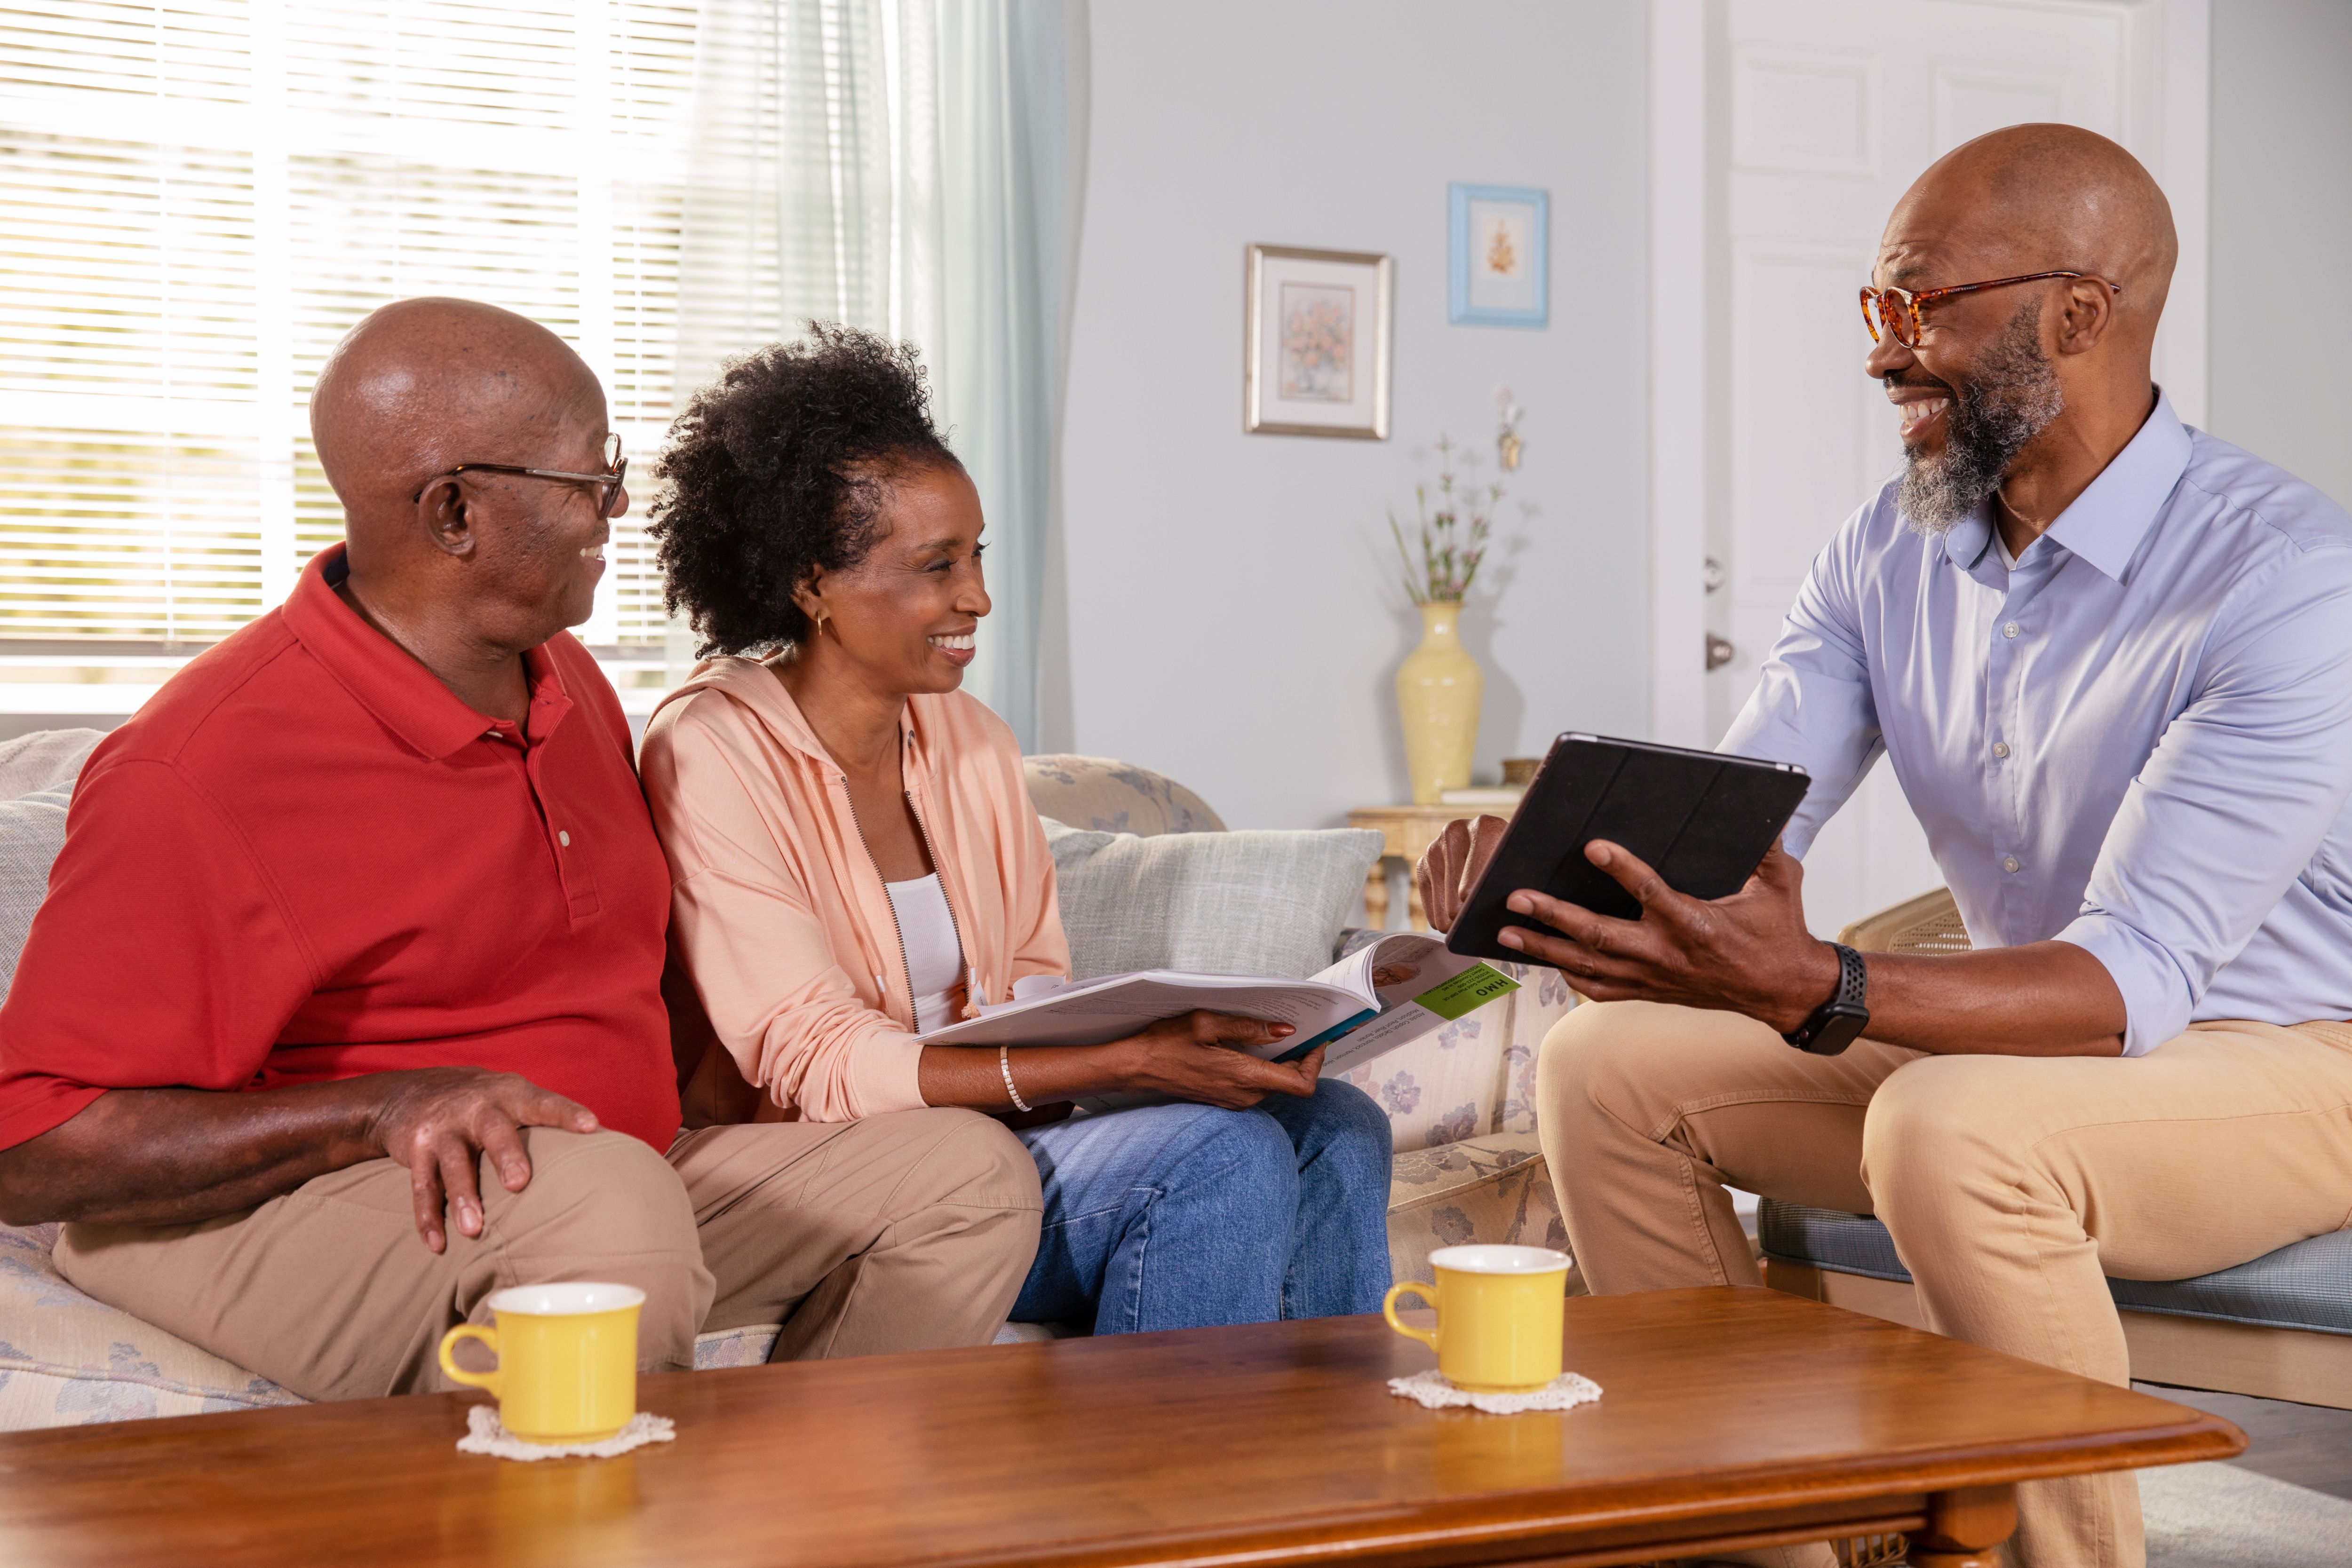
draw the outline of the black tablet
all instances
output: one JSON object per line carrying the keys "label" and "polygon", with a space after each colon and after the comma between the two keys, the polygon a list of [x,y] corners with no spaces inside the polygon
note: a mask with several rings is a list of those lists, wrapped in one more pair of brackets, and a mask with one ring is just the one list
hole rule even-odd
{"label": "black tablet", "polygon": [[1517,960],[1527,956],[1497,942],[1505,925],[1542,926],[1539,921],[1508,912],[1505,901],[1515,890],[1532,888],[1601,914],[1625,919],[1639,918],[1640,907],[1614,879],[1585,860],[1585,847],[1596,838],[1620,844],[1650,865],[1675,890],[1701,900],[1726,897],[1746,883],[1810,787],[1807,774],[1793,765],[1570,732],[1557,738],[1447,939],[1448,948],[1464,955]]}

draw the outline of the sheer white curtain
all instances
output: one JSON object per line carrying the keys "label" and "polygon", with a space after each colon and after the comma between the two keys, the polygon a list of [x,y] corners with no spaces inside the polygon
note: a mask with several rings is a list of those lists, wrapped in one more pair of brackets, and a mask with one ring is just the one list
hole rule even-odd
{"label": "sheer white curtain", "polygon": [[989,523],[991,614],[967,686],[1013,725],[1025,749],[1034,747],[1040,604],[1058,416],[1063,308],[1083,156],[1085,0],[703,0],[698,26],[695,106],[680,263],[677,373],[680,402],[729,356],[799,333],[809,318],[836,320],[916,342],[929,366],[941,423],[977,485]]}

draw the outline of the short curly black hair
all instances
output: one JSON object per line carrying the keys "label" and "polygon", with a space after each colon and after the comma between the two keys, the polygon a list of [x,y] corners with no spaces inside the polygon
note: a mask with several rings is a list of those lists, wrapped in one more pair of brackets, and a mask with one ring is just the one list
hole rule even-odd
{"label": "short curly black hair", "polygon": [[844,325],[810,321],[805,339],[765,347],[729,364],[718,382],[699,391],[674,423],[656,472],[671,487],[654,508],[647,531],[657,542],[668,612],[685,611],[700,640],[699,653],[756,652],[803,640],[811,624],[792,596],[817,569],[838,570],[856,565],[872,547],[889,476],[937,465],[961,466],[932,421],[927,375],[915,347]]}

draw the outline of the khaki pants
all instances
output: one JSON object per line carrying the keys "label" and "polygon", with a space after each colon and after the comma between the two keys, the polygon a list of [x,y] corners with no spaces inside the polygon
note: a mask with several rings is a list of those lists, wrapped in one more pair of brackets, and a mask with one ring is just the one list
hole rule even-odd
{"label": "khaki pants", "polygon": [[772,1360],[820,1358],[987,1343],[1003,1321],[1031,1266],[1042,1210],[1034,1161],[1002,1124],[967,1110],[927,1109],[840,1124],[769,1123],[689,1130],[663,1155],[628,1134],[526,1130],[533,1176],[520,1194],[483,1171],[484,1231],[433,1255],[415,1232],[407,1168],[380,1158],[328,1174],[242,1215],[171,1228],[68,1224],[54,1252],[59,1271],[85,1291],[312,1399],[352,1398],[448,1388],[436,1360],[440,1336],[459,1322],[489,1322],[487,1297],[513,1284],[591,1280],[635,1285],[648,1295],[640,1318],[640,1367],[648,1371],[690,1369],[697,1332],[782,1322]]}
{"label": "khaki pants", "polygon": [[[1598,1293],[1761,1281],[1725,1185],[1797,1203],[1876,1215],[1890,1229],[1936,1332],[2120,1385],[2130,1376],[2126,1341],[2103,1276],[2162,1281],[2203,1275],[2352,1221],[2352,1026],[2205,1022],[2139,1059],[1933,1056],[1862,1040],[1837,1058],[1794,1051],[1767,1026],[1739,1015],[1622,1002],[1579,1007],[1549,1032],[1539,1060],[1540,1136],[1582,1276]],[[2025,1484],[2010,1560],[2035,1568],[2138,1568],[2144,1558],[2136,1481],[2126,1473]],[[1780,1562],[1827,1563],[1827,1548],[1781,1549]]]}

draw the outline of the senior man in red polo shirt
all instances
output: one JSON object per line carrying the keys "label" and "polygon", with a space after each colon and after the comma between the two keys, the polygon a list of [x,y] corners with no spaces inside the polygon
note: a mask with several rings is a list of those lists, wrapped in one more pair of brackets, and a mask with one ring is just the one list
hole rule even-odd
{"label": "senior man in red polo shirt", "polygon": [[588,616],[610,524],[628,499],[598,382],[560,339],[517,315],[466,301],[425,298],[383,308],[353,329],[323,370],[310,406],[319,456],[346,511],[348,542],[312,559],[288,601],[194,661],[93,754],[77,787],[64,847],[0,1016],[0,1218],[65,1221],[55,1260],[79,1288],[310,1397],[364,1396],[438,1387],[437,1339],[515,1282],[609,1279],[645,1289],[640,1355],[648,1370],[688,1367],[697,1331],[783,1322],[779,1360],[985,1342],[1029,1268],[1040,1221],[1034,1163],[1002,1124],[966,1110],[932,1109],[834,1124],[768,1123],[683,1131],[661,982],[669,889],[614,694],[566,628]]}

